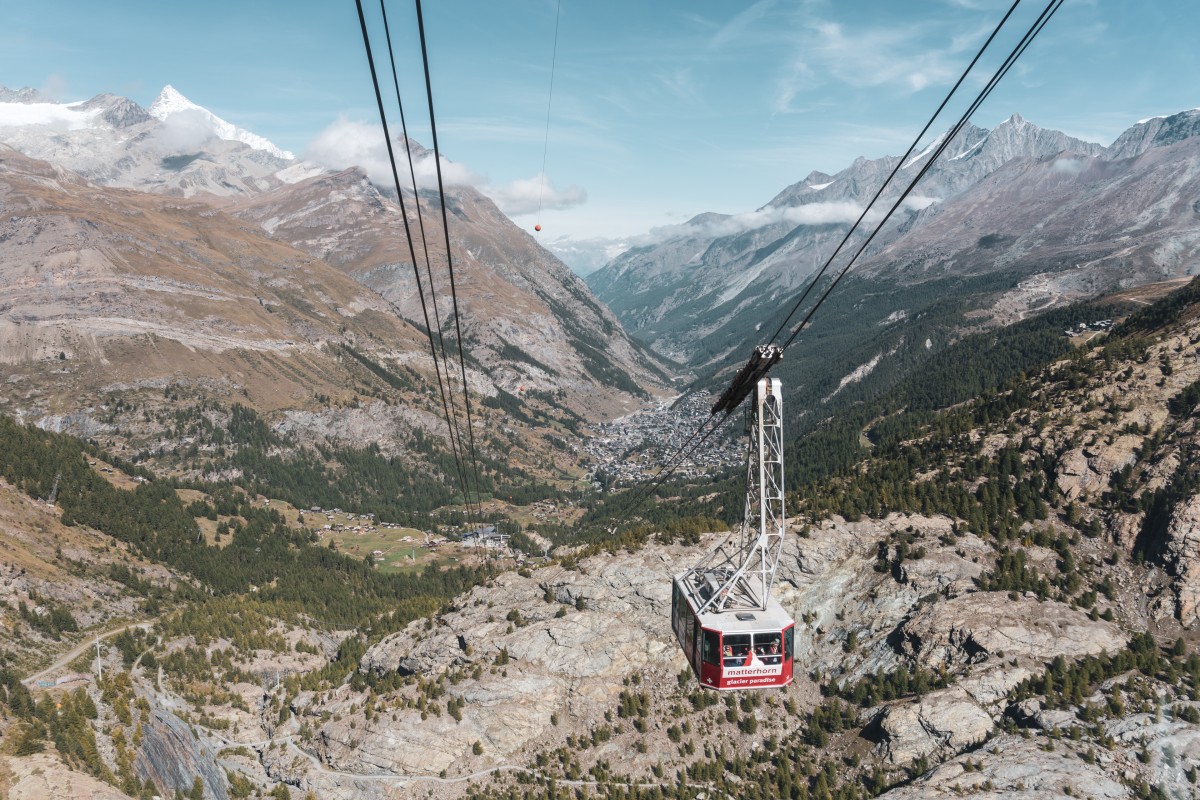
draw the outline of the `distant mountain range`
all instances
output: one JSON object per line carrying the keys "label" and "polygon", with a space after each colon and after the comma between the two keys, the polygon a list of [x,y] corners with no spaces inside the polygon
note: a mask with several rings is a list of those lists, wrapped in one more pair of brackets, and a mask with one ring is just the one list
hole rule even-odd
{"label": "distant mountain range", "polygon": [[[981,317],[1004,323],[1043,309],[1119,288],[1200,271],[1196,197],[1200,195],[1200,109],[1137,123],[1107,148],[1038,127],[1015,114],[991,131],[969,125],[963,129],[856,266],[847,287],[852,296],[888,294],[893,302],[879,305],[877,317],[849,320],[870,330],[921,314],[923,304],[954,297]],[[628,330],[663,353],[696,366],[740,361],[758,336],[767,336],[896,164],[899,158],[859,159],[835,175],[815,173],[786,188],[755,213],[734,217],[707,213],[694,218],[676,234],[655,245],[630,249],[587,278],[590,287],[616,312]],[[901,166],[897,182],[902,187],[925,165],[942,136]],[[833,267],[838,270],[861,240],[857,238]],[[837,311],[831,319],[814,318],[814,331],[839,319]],[[898,189],[885,193],[884,200],[898,196]]]}
{"label": "distant mountain range", "polygon": [[[30,89],[0,91],[0,277],[11,289],[0,303],[0,377],[25,389],[7,395],[0,411],[52,427],[159,447],[159,438],[128,397],[175,385],[197,405],[217,397],[249,404],[281,426],[296,429],[283,415],[308,415],[301,429],[322,430],[343,444],[402,449],[414,427],[444,437],[425,328],[398,199],[372,185],[361,170],[332,171],[307,162],[196,105],[168,85],[148,109],[109,93],[72,105],[49,102]],[[550,419],[576,423],[624,414],[668,383],[665,363],[629,339],[615,318],[569,270],[472,188],[454,187],[447,195],[461,325],[472,392],[495,407],[516,407],[495,446],[559,450],[562,456],[532,458],[553,473],[575,461],[564,440],[551,436]],[[429,243],[438,313],[430,321],[452,343],[457,336],[437,199],[422,192],[419,199]],[[389,424],[353,422],[358,404],[373,396],[383,401]],[[415,232],[417,203],[410,193],[406,205]]]}

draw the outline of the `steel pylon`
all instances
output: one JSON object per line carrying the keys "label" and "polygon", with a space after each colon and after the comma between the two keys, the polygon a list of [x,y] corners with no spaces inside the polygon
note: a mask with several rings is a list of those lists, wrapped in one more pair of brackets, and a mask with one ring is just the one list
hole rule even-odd
{"label": "steel pylon", "polygon": [[742,526],[683,575],[683,583],[697,601],[695,605],[701,614],[743,610],[765,610],[776,576],[786,530],[784,490],[782,396],[780,380],[763,377],[757,381],[752,402],[747,413],[748,441],[746,460],[746,495]]}

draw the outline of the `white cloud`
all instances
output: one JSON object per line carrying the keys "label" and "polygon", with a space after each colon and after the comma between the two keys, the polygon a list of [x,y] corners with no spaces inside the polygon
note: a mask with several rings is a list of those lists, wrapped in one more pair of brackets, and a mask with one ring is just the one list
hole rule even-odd
{"label": "white cloud", "polygon": [[[363,169],[371,181],[381,187],[394,189],[395,183],[381,126],[340,118],[320,133],[306,149],[304,158],[331,169],[338,170],[353,166]],[[432,154],[423,148],[415,146],[413,170],[420,188],[437,188],[437,176]],[[442,157],[441,161],[443,182],[446,186],[478,185],[483,179],[463,166]],[[403,139],[393,132],[393,146],[401,184],[405,186],[411,185]]]}
{"label": "white cloud", "polygon": [[1070,158],[1059,158],[1052,164],[1051,169],[1052,172],[1076,175],[1083,171],[1085,164],[1083,160]]}
{"label": "white cloud", "polygon": [[69,106],[52,103],[0,103],[0,127],[11,126],[44,125],[55,131],[67,131],[90,127],[100,111],[81,112]]}
{"label": "white cloud", "polygon": [[478,188],[492,199],[505,214],[512,215],[531,214],[543,209],[565,209],[583,204],[587,198],[586,191],[576,186],[570,186],[565,189],[556,189],[548,180],[544,185],[539,177],[525,179],[519,179],[503,186],[482,186]]}
{"label": "white cloud", "polygon": [[808,203],[792,207],[780,208],[769,206],[757,210],[736,215],[713,225],[712,232],[718,235],[756,229],[782,222],[798,225],[817,225],[839,223],[853,223],[858,217],[863,209],[857,204],[850,201]]}
{"label": "white cloud", "polygon": [[642,236],[627,238],[624,243],[629,247],[653,245],[674,238],[686,236],[699,236],[714,237],[734,235],[780,223],[798,225],[850,224],[857,220],[863,209],[857,203],[840,201],[809,203],[797,206],[781,207],[768,206],[757,210],[719,218],[710,218],[698,224],[688,223],[655,227]]}
{"label": "white cloud", "polygon": [[929,196],[911,195],[902,203],[901,208],[913,211],[920,211],[940,201],[940,198]]}
{"label": "white cloud", "polygon": [[[874,27],[850,26],[829,20],[815,19],[808,13],[799,24],[794,54],[778,74],[774,105],[777,112],[795,112],[793,105],[800,96],[824,83],[833,82],[857,88],[894,87],[902,93],[915,93],[927,88],[951,83],[962,68],[962,51],[973,46],[983,34],[982,30],[940,32],[921,25],[898,25]],[[936,44],[932,37],[945,37]]]}
{"label": "white cloud", "polygon": [[[857,203],[841,201],[809,203],[797,206],[779,207],[768,206],[757,210],[724,217],[711,216],[699,223],[684,223],[654,227],[645,234],[614,239],[600,237],[582,240],[557,240],[549,248],[574,267],[572,248],[585,245],[590,256],[598,262],[593,265],[589,264],[588,271],[632,248],[658,245],[673,239],[693,236],[716,237],[735,235],[780,223],[795,225],[853,224],[863,211]],[[902,210],[915,213],[941,201],[938,197],[911,195],[901,205]],[[883,210],[876,209],[865,215],[864,224],[869,226],[878,222],[883,216]],[[594,256],[602,249],[605,257],[603,263]],[[576,269],[583,274],[586,270]]]}
{"label": "white cloud", "polygon": [[[394,181],[381,126],[341,118],[320,133],[304,152],[304,158],[328,168],[338,170],[353,166],[363,169],[371,181],[381,187],[394,189]],[[484,176],[474,172],[464,165],[451,161],[443,156],[440,160],[443,184],[447,187],[470,186],[480,191],[495,202],[502,212],[511,216],[533,213],[541,209],[561,209],[576,206],[586,201],[586,191],[576,186],[558,190],[547,181],[543,189],[539,178],[520,179],[504,185],[494,185]],[[413,170],[419,189],[437,189],[437,167],[432,153],[414,143]],[[402,186],[411,186],[402,138],[394,135],[393,147]]]}
{"label": "white cloud", "polygon": [[150,147],[165,154],[190,154],[201,150],[206,143],[216,137],[212,123],[202,110],[185,110],[168,115],[150,139]]}

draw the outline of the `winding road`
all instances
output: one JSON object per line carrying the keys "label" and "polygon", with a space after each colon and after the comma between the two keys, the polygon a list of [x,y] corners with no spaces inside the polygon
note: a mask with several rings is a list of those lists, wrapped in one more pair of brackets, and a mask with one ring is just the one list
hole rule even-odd
{"label": "winding road", "polygon": [[34,674],[22,679],[22,683],[28,688],[38,688],[36,682],[65,667],[77,658],[86,650],[95,646],[97,640],[102,641],[117,635],[121,632],[135,628],[147,630],[158,621],[156,619],[140,622],[131,622],[109,630],[97,635],[91,634],[81,642],[56,659],[51,665]]}

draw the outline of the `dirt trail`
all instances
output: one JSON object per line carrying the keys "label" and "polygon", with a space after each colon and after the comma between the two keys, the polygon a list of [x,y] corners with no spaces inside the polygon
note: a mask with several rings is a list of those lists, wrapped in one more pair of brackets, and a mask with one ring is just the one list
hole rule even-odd
{"label": "dirt trail", "polygon": [[23,679],[22,683],[29,688],[37,688],[36,683],[52,673],[67,666],[89,648],[95,647],[97,639],[102,641],[112,637],[124,631],[135,628],[149,629],[158,619],[139,622],[130,622],[102,633],[97,636],[91,635],[59,657],[49,666],[38,672]]}

